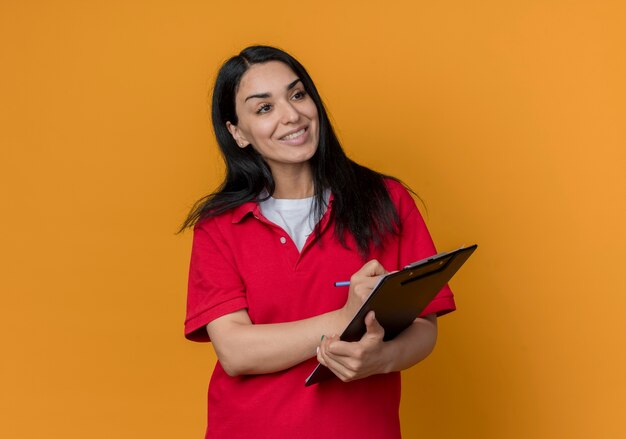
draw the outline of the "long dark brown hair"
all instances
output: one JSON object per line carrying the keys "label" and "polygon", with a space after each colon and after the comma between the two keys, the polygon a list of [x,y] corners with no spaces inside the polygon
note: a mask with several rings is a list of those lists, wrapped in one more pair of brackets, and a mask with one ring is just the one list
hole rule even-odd
{"label": "long dark brown hair", "polygon": [[218,73],[212,96],[212,121],[218,144],[226,164],[226,178],[215,192],[197,201],[181,227],[180,232],[203,220],[220,214],[257,198],[264,188],[270,195],[274,192],[275,184],[270,168],[260,155],[252,147],[240,148],[227,129],[225,122],[238,123],[235,105],[235,97],[241,78],[251,65],[273,61],[282,62],[291,68],[301,81],[304,88],[316,105],[319,119],[319,144],[316,152],[310,160],[313,177],[315,200],[313,209],[315,217],[319,221],[325,209],[324,191],[329,188],[333,195],[333,206],[334,232],[342,245],[346,245],[345,234],[349,233],[353,236],[360,254],[365,258],[373,247],[380,247],[386,235],[399,233],[399,218],[383,181],[386,176],[355,163],[346,156],[335,134],[320,96],[310,76],[305,69],[294,57],[279,49],[267,46],[250,46],[225,62]]}

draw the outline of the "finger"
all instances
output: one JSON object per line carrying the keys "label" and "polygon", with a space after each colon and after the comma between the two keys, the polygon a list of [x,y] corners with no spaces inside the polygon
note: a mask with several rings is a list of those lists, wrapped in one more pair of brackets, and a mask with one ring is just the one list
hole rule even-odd
{"label": "finger", "polygon": [[338,377],[343,381],[348,381],[355,378],[355,372],[349,369],[345,364],[329,355],[322,353],[323,364],[329,369]]}
{"label": "finger", "polygon": [[[359,342],[352,343],[340,342],[343,346],[350,345],[357,348],[354,356],[338,356],[327,350],[324,355],[324,360],[331,371],[344,381],[350,381],[366,377],[372,374],[371,360],[369,363],[365,357],[367,353],[363,347],[363,343]],[[337,346],[337,342],[329,343],[329,348]]]}
{"label": "finger", "polygon": [[326,336],[322,336],[321,339],[320,344],[317,349],[317,358],[320,363],[326,366],[326,357],[324,353],[328,348],[328,344],[329,340],[331,337]]}
{"label": "finger", "polygon": [[381,276],[363,278],[359,281],[355,283],[354,287],[352,287],[352,291],[361,301],[361,303],[368,298],[372,291],[380,281]]}
{"label": "finger", "polygon": [[322,364],[327,365],[328,360],[330,355],[329,350],[331,343],[335,336],[331,337],[327,337],[323,338],[318,348],[317,353],[318,358]]}
{"label": "finger", "polygon": [[359,348],[357,344],[353,342],[347,342],[336,340],[329,344],[326,353],[326,354],[340,361],[339,358],[342,357],[352,358],[359,355]]}
{"label": "finger", "polygon": [[323,337],[320,344],[318,354],[322,354],[322,358],[325,358],[329,348],[330,343],[334,340],[339,338],[335,335],[331,337]]}
{"label": "finger", "polygon": [[366,276],[368,277],[381,275],[386,274],[386,270],[377,260],[373,259],[364,264],[362,268],[357,272],[360,275]]}
{"label": "finger", "polygon": [[370,338],[383,339],[385,333],[384,329],[376,319],[374,311],[370,311],[365,318],[366,332],[362,338]]}
{"label": "finger", "polygon": [[325,366],[327,366],[325,357],[321,348],[319,346],[317,349],[317,361],[321,364]]}
{"label": "finger", "polygon": [[365,278],[362,280],[362,284],[370,289],[372,289],[380,282],[384,275],[376,275],[378,276],[373,276]]}
{"label": "finger", "polygon": [[359,353],[356,347],[356,343],[353,343],[341,341],[339,335],[334,336],[329,338],[324,345],[319,348],[323,352],[324,358],[331,358],[349,368],[349,366],[346,362],[346,360],[353,357]]}

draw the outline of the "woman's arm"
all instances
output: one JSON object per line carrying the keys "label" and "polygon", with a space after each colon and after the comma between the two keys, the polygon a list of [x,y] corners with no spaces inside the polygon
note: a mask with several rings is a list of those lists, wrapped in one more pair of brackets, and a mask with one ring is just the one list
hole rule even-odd
{"label": "woman's arm", "polygon": [[212,341],[216,352],[222,366],[228,375],[233,376],[249,374],[261,374],[275,372],[289,368],[314,356],[316,348],[319,344],[321,335],[329,331],[334,333],[341,330],[342,325],[348,324],[339,310],[303,320],[291,322],[274,324],[252,324],[246,310],[240,310],[216,319],[207,325],[207,330]]}
{"label": "woman's arm", "polygon": [[367,297],[385,271],[381,264],[372,259],[352,276],[347,303],[341,309],[303,320],[276,324],[252,324],[246,310],[241,310],[225,315],[210,322],[206,327],[220,362],[226,373],[232,376],[247,374],[261,374],[275,372],[286,369],[315,356],[316,349],[320,344],[321,334],[333,334],[342,331]]}
{"label": "woman's arm", "polygon": [[331,369],[342,381],[350,381],[367,377],[371,375],[403,370],[425,359],[433,351],[437,337],[437,317],[433,314],[415,320],[411,325],[391,341],[383,342],[384,330],[376,321],[374,313],[370,311],[365,320],[367,331],[360,341],[351,343],[340,341],[336,335],[322,341],[317,355],[319,362]]}

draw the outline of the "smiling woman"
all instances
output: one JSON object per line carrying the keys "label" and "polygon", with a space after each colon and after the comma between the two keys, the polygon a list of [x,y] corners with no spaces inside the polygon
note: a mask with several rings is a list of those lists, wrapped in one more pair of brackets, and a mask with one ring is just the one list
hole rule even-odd
{"label": "smiling woman", "polygon": [[[337,336],[361,305],[382,274],[437,253],[420,214],[407,190],[396,180],[356,164],[345,155],[331,125],[315,85],[303,66],[289,54],[272,47],[252,46],[227,61],[220,69],[213,92],[212,115],[214,130],[226,164],[226,178],[219,189],[196,203],[181,229],[194,226],[185,334],[192,341],[212,341],[218,357],[209,389],[207,438],[399,438],[400,372],[427,357],[435,346],[438,316],[455,309],[452,293],[446,286],[413,324],[392,341],[383,342],[384,331],[371,312],[364,320],[368,331],[358,343],[340,342]],[[305,388],[303,382],[319,360],[339,378]],[[335,288],[334,281],[351,278],[349,288]]]}
{"label": "smiling woman", "polygon": [[[288,66],[278,60],[265,63],[252,65],[241,79],[236,97],[236,110],[238,121],[237,125],[227,121],[226,126],[240,147],[252,147],[264,160],[270,168],[275,179],[297,179],[312,182],[308,161],[316,153],[318,142],[318,113],[314,102],[307,94],[302,82]],[[296,194],[296,198],[313,195],[312,193]],[[302,186],[294,182],[289,187]],[[281,193],[274,193],[279,198]],[[313,190],[309,184],[308,190]]]}

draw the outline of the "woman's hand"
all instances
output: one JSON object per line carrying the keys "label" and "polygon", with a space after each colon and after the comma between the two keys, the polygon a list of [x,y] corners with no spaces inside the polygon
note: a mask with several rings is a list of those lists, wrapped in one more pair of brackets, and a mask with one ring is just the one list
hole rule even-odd
{"label": "woman's hand", "polygon": [[374,312],[370,311],[365,317],[366,332],[359,342],[346,342],[340,341],[338,335],[328,338],[324,337],[318,349],[317,358],[320,363],[327,367],[344,382],[360,379],[375,374],[385,373],[389,371],[387,367],[390,363],[385,351],[385,343],[383,342],[384,330],[375,318]]}
{"label": "woman's hand", "polygon": [[372,290],[378,283],[383,275],[387,274],[385,268],[376,260],[370,260],[358,271],[353,274],[350,280],[350,284],[348,298],[345,305],[341,310],[344,316],[346,325],[351,320],[367,298],[368,298]]}

